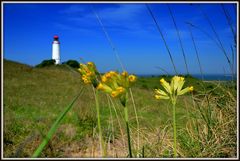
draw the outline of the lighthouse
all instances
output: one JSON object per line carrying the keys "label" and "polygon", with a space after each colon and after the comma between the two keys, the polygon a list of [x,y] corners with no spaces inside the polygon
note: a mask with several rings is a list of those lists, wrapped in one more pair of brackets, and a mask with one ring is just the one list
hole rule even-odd
{"label": "lighthouse", "polygon": [[54,39],[52,45],[52,59],[56,60],[55,61],[55,64],[60,64],[60,45],[59,38],[56,34],[56,36],[54,36]]}

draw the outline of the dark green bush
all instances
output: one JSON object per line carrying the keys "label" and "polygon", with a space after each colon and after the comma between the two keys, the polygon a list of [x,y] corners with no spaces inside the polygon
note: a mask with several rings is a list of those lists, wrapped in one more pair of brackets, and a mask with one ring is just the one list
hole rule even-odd
{"label": "dark green bush", "polygon": [[51,60],[44,60],[39,64],[35,66],[37,67],[43,67],[55,65],[55,60],[53,59],[49,59]]}
{"label": "dark green bush", "polygon": [[69,61],[62,63],[65,64],[66,64],[73,68],[79,68],[79,62],[75,60],[67,60]]}

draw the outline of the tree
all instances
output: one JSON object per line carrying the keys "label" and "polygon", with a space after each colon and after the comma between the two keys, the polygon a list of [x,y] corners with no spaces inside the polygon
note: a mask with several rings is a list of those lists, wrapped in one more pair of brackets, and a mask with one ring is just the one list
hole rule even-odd
{"label": "tree", "polygon": [[43,67],[55,65],[55,60],[53,59],[49,59],[51,60],[44,60],[39,64],[35,66],[37,67]]}
{"label": "tree", "polygon": [[62,63],[65,64],[66,64],[73,68],[79,68],[79,62],[75,60],[67,60],[69,61]]}

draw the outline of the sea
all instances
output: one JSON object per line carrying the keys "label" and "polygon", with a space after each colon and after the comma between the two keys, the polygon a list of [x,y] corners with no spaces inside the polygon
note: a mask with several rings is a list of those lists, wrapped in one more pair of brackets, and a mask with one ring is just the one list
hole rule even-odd
{"label": "sea", "polygon": [[[207,75],[203,75],[203,79],[203,80],[208,81],[214,80],[223,81],[228,81],[234,79],[232,80],[236,80],[237,78],[236,76],[232,77],[232,75],[217,74],[205,74]],[[202,79],[202,78],[201,74],[193,74],[192,76],[199,79]]]}
{"label": "sea", "polygon": [[[207,74],[203,75],[203,80],[206,81],[227,81],[232,80],[232,75],[216,74]],[[162,75],[146,74],[140,74],[136,76],[143,77],[158,77]],[[198,79],[202,79],[202,75],[200,74],[192,74],[190,75]],[[237,80],[237,76],[235,75],[234,74],[233,80]]]}

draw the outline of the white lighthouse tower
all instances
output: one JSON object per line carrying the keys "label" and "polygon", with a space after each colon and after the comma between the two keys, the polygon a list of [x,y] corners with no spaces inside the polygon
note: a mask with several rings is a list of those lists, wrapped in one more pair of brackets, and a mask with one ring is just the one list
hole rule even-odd
{"label": "white lighthouse tower", "polygon": [[60,43],[58,39],[60,38],[56,35],[55,37],[54,35],[54,40],[52,44],[52,59],[56,60],[55,61],[55,64],[60,64]]}

